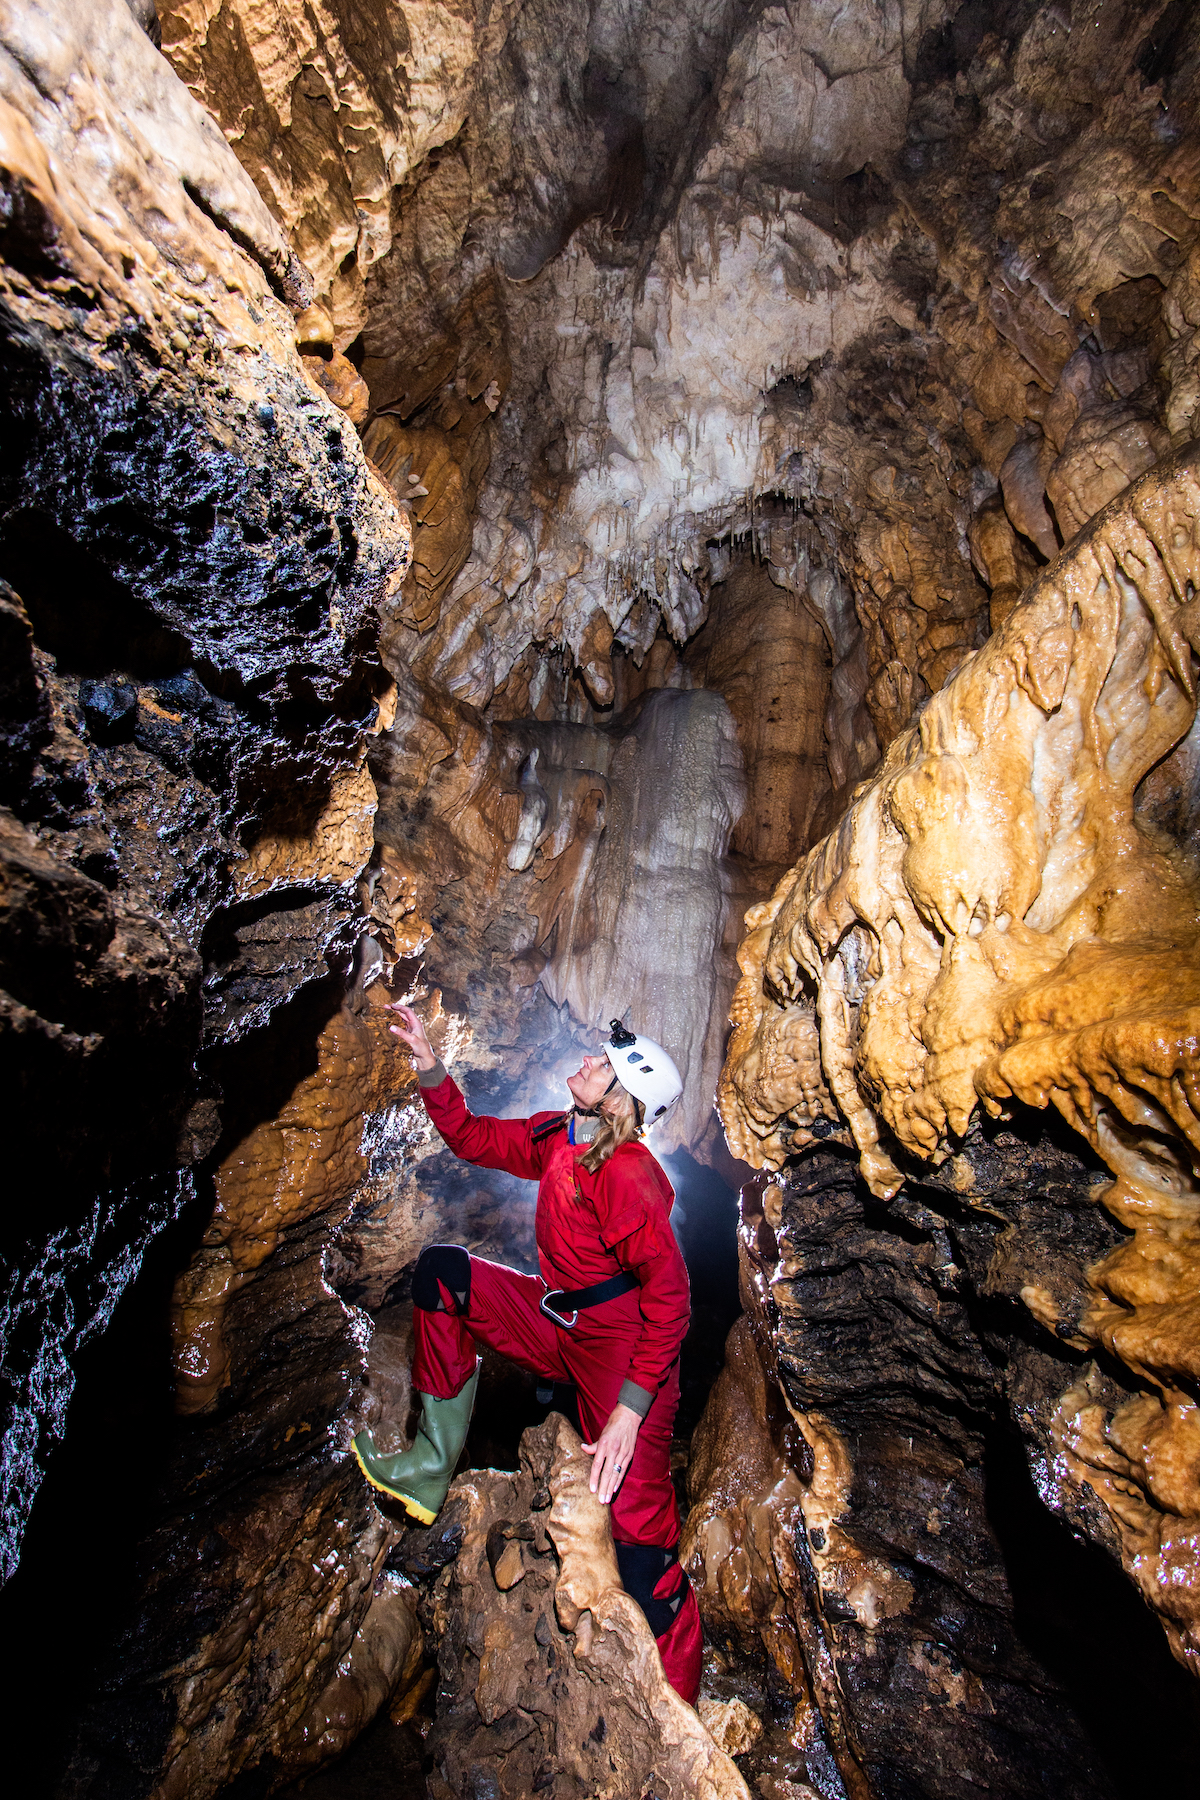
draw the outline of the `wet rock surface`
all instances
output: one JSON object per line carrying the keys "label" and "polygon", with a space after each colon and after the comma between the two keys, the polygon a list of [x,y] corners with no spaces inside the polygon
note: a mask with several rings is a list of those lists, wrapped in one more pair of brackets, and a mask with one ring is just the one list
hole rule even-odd
{"label": "wet rock surface", "polygon": [[[289,300],[301,293],[303,272],[208,116],[192,103],[126,8],[10,8],[0,25],[7,215],[0,343],[5,408],[0,549],[5,585],[2,696],[5,1131],[9,1157],[36,1183],[37,1209],[6,1210],[4,1557],[12,1574],[30,1506],[66,1427],[75,1374],[164,1231],[180,1256],[212,1202],[207,1170],[235,1113],[271,1112],[262,1077],[221,1065],[230,1044],[255,1040],[348,967],[362,926],[354,880],[370,853],[374,794],[362,762],[388,683],[375,651],[379,605],[407,566],[407,524],[367,469],[340,411],[315,396],[295,353]],[[208,1744],[205,1778],[178,1764],[183,1792],[218,1786],[232,1763],[213,1743],[212,1700],[224,1683],[272,1698],[286,1739],[355,1642],[382,1551],[320,1454],[299,1477],[289,1442],[321,1441],[360,1356],[352,1317],[319,1281],[321,1247],[291,1244],[260,1317],[236,1345],[250,1438],[161,1449],[171,1427],[156,1411],[124,1422],[124,1456],[144,1455],[147,1478],[114,1478],[132,1520],[150,1531],[142,1612],[131,1620],[128,1573],[111,1617],[83,1633],[82,1660],[101,1654],[101,1632],[119,1630],[122,1685],[85,1731],[71,1780],[149,1791],[191,1731]],[[313,1564],[337,1544],[355,1604],[295,1606]],[[278,1623],[281,1592],[292,1610],[293,1649],[277,1677],[256,1653],[262,1618]],[[82,1484],[79,1468],[62,1466],[55,1513]],[[102,1432],[85,1483],[121,1452]],[[162,1353],[161,1318],[149,1314],[147,1355]],[[330,803],[357,781],[360,810]],[[246,892],[266,842],[275,854]],[[37,1604],[18,1586],[18,1617]]]}
{"label": "wet rock surface", "polygon": [[452,1534],[458,1549],[434,1583],[427,1616],[439,1647],[440,1683],[436,1721],[427,1739],[428,1791],[436,1800],[477,1794],[483,1786],[508,1800],[536,1792],[562,1796],[656,1794],[667,1800],[688,1795],[740,1800],[747,1791],[733,1763],[715,1744],[697,1716],[666,1684],[657,1650],[642,1612],[621,1587],[605,1508],[586,1489],[591,1460],[581,1454],[578,1436],[560,1415],[554,1414],[522,1438],[520,1470],[512,1475],[477,1471],[458,1477],[445,1510],[416,1554],[426,1566]]}
{"label": "wet rock surface", "polygon": [[[918,726],[895,741],[879,775],[863,786],[840,826],[749,916],[720,1107],[733,1141],[753,1161],[778,1168],[791,1150],[831,1137],[855,1145],[864,1179],[882,1202],[907,1193],[906,1169],[923,1156],[970,1190],[975,1178],[961,1144],[976,1108],[1005,1121],[1052,1105],[1105,1162],[1113,1178],[1095,1196],[1117,1226],[1108,1247],[1070,1205],[1032,1251],[1016,1236],[1004,1253],[1004,1278],[1037,1324],[1077,1349],[1105,1352],[1104,1368],[1063,1384],[1048,1432],[1047,1497],[1084,1519],[1101,1507],[1107,1522],[1089,1528],[1114,1548],[1161,1619],[1174,1652],[1185,1665],[1197,1661],[1197,1594],[1189,1563],[1200,1493],[1191,1474],[1196,1415],[1191,1385],[1197,1195],[1193,972],[1198,904],[1190,820],[1139,803],[1155,766],[1179,759],[1172,787],[1190,766],[1195,716],[1191,613],[1197,530],[1196,449],[1190,446],[1130,485],[1049,565],[982,650],[930,702]],[[1129,1392],[1110,1386],[1109,1357],[1126,1368]],[[1095,1260],[1075,1261],[1073,1244],[1088,1245]]]}
{"label": "wet rock surface", "polygon": [[[760,901],[822,833],[822,969],[750,954],[756,1020],[769,1022],[741,1082],[735,1149],[778,1163],[820,1147],[746,1206],[743,1247],[748,1321],[696,1445],[694,1551],[705,1569],[708,1717],[763,1798],[1170,1788],[1188,1698],[1162,1648],[1195,1655],[1193,552],[1177,500],[1195,473],[1199,52],[1191,9],[1151,5],[0,5],[0,948],[7,1143],[37,1174],[7,1218],[5,1514],[9,1567],[40,1483],[9,1639],[28,1647],[16,1711],[70,1764],[70,1791],[122,1799],[179,1792],[239,1799],[336,1777],[421,1790],[430,1753],[411,1721],[452,1705],[432,1777],[467,1794],[514,1771],[657,1793],[658,1728],[601,1658],[527,1647],[543,1688],[560,1679],[569,1762],[543,1710],[502,1670],[484,1722],[472,1584],[522,1646],[533,1566],[510,1586],[498,1583],[484,1545],[443,1571],[396,1569],[399,1522],[383,1517],[345,1460],[350,1433],[371,1419],[402,1442],[410,1271],[432,1239],[532,1266],[529,1191],[431,1144],[382,1004],[406,994],[480,1110],[553,1104],[591,1028],[626,1008],[678,1049],[691,1079],[672,1129],[699,1305],[686,1359],[690,1421],[729,1320],[694,1154],[738,1181],[709,1105],[745,906]],[[496,1424],[476,1422],[472,1505],[490,1518],[530,1383],[485,1369]],[[430,1619],[461,1651],[440,1702],[424,1693],[411,1588],[443,1584]],[[60,1619],[76,1619],[77,1690],[50,1694],[37,1672],[60,1659]],[[623,1723],[608,1776],[590,1704],[610,1684]],[[1049,1099],[1080,1133],[1076,1146],[1021,1122]],[[505,1582],[532,1552],[522,1536],[495,1547]],[[73,1569],[86,1565],[96,1597],[79,1621]],[[1092,1149],[1120,1176],[1092,1200]],[[978,1099],[1012,1115],[982,1131]]]}
{"label": "wet rock surface", "polygon": [[[1072,1346],[1071,1309],[1086,1304],[1085,1269],[1118,1235],[1094,1197],[1098,1170],[1079,1160],[1065,1133],[973,1132],[957,1159],[931,1178],[911,1175],[897,1200],[878,1203],[843,1154],[815,1151],[778,1177],[743,1189],[739,1240],[746,1315],[730,1336],[725,1366],[693,1444],[685,1548],[707,1625],[726,1655],[705,1677],[710,1692],[747,1695],[773,1728],[745,1765],[772,1779],[803,1780],[828,1793],[832,1764],[845,1793],[969,1794],[982,1786],[1013,1794],[1128,1794],[1181,1781],[1198,1707],[1189,1683],[1111,1559],[1116,1535],[1095,1495],[1068,1496],[1056,1472],[1057,1397],[1088,1367],[1087,1349]],[[1115,1627],[1139,1643],[1137,1719],[1153,1718],[1153,1744],[1121,1723],[1124,1681],[1102,1648]],[[1032,1268],[1053,1281],[1062,1324],[1032,1323],[1017,1282]],[[1123,1392],[1107,1370],[1109,1404],[1119,1407]]]}

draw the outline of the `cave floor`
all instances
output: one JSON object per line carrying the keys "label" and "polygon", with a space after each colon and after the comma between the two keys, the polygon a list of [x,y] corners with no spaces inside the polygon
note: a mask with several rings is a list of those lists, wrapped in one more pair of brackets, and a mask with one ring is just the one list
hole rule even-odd
{"label": "cave floor", "polygon": [[[385,1711],[356,1741],[343,1757],[314,1775],[279,1790],[275,1800],[355,1800],[425,1800],[424,1743],[419,1728],[410,1723],[393,1724]],[[250,1800],[249,1791],[236,1783],[226,1791],[227,1800]]]}

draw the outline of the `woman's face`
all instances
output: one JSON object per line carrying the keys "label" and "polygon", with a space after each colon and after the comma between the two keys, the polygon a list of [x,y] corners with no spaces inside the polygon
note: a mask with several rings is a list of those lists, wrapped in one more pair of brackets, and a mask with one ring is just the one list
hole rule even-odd
{"label": "woman's face", "polygon": [[613,1071],[604,1052],[596,1055],[584,1055],[579,1071],[568,1077],[566,1084],[577,1106],[589,1110],[595,1108],[604,1095],[613,1077]]}

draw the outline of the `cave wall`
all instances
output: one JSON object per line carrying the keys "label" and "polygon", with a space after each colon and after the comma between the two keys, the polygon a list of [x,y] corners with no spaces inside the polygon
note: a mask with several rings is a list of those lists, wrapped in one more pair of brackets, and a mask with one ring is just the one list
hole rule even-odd
{"label": "cave wall", "polygon": [[[432,1143],[382,1006],[413,996],[477,1106],[549,1105],[595,1026],[624,1011],[679,1052],[690,1091],[663,1141],[732,1169],[712,1113],[743,911],[754,905],[720,1106],[733,1153],[783,1173],[743,1202],[744,1324],[696,1450],[692,1557],[727,1691],[773,1721],[754,1773],[759,1792],[957,1793],[981,1775],[1022,1793],[1111,1782],[1092,1713],[1022,1626],[1026,1596],[986,1492],[1032,1467],[1042,1500],[1135,1577],[1182,1657],[1194,1656],[1190,980],[1195,938],[1193,576],[1198,40],[1189,7],[1172,4],[638,5],[161,6],[161,56],[150,8],[15,4],[2,11],[4,396],[2,502],[6,1050],[13,1139],[39,1174],[40,1212],[12,1219],[4,1363],[7,1569],[43,1475],[67,1491],[72,1383],[156,1241],[168,1262],[138,1288],[169,1323],[176,1414],[131,1505],[139,1538],[91,1708],[68,1746],[71,1792],[215,1794],[238,1777],[272,1790],[318,1767],[420,1673],[415,1599],[393,1573],[399,1533],[345,1465],[352,1429],[405,1403],[389,1362],[420,1245],[441,1236],[530,1267],[531,1209],[515,1184],[464,1171]],[[898,1296],[858,1320],[860,1382],[829,1366],[858,1287]],[[925,1500],[934,1476],[956,1496],[940,1562]],[[1051,1100],[1075,1134],[1042,1139],[1022,1121]]]}
{"label": "cave wall", "polygon": [[[1194,1665],[1197,1654],[1191,1551],[1199,1496],[1190,1472],[1196,1407],[1191,1393],[1195,1120],[1190,980],[1197,911],[1190,811],[1194,683],[1189,633],[1196,586],[1196,455],[1192,449],[1158,466],[1109,504],[1033,584],[1005,623],[932,701],[837,828],[749,919],[735,1034],[723,1081],[723,1115],[741,1152],[774,1167],[819,1132],[854,1144],[870,1191],[886,1201],[902,1190],[905,1158],[944,1160],[962,1142],[978,1105],[998,1119],[1052,1104],[1104,1160],[1114,1179],[1095,1196],[1127,1233],[1087,1268],[1088,1292],[1031,1262],[1019,1297],[1043,1331],[1082,1350],[1102,1349],[1130,1371],[1128,1396],[1081,1370],[1042,1420],[1047,1500],[1094,1521],[1160,1615],[1176,1656]],[[969,1156],[960,1168],[960,1191],[974,1189]],[[1161,804],[1166,783],[1184,806]]]}
{"label": "cave wall", "polygon": [[746,1776],[776,1773],[826,1792],[967,1794],[981,1787],[1023,1793],[1130,1794],[1186,1787],[1198,1708],[1192,1678],[1172,1660],[1159,1622],[1121,1572],[1118,1535],[1097,1491],[1068,1484],[1054,1429],[1065,1391],[1106,1412],[1130,1400],[1132,1378],[1030,1320],[1026,1307],[1039,1282],[1051,1284],[1065,1319],[1087,1312],[1089,1268],[1122,1241],[1119,1227],[1095,1200],[1099,1167],[1080,1158],[1068,1130],[1029,1120],[975,1128],[942,1168],[912,1171],[889,1206],[875,1199],[844,1151],[826,1147],[742,1190],[739,1244],[745,1314],[728,1341],[725,1366],[693,1444],[685,1551],[709,1628],[728,1666],[715,1691],[746,1694],[769,1726]]}
{"label": "cave wall", "polygon": [[[405,691],[394,728],[396,785],[415,783],[479,854],[458,784],[430,793],[431,763],[479,763],[478,716],[611,715],[650,664],[653,684],[674,681],[669,652],[727,611],[730,572],[749,556],[823,626],[833,671],[813,790],[828,782],[841,802],[918,707],[1001,620],[1025,584],[1076,528],[1183,433],[1192,408],[1188,255],[1195,238],[1195,143],[1187,119],[1196,52],[1183,15],[1110,4],[1052,17],[1032,5],[987,10],[924,6],[850,17],[833,8],[506,7],[479,21],[399,7],[388,18],[404,127],[377,124],[396,99],[362,87],[368,11],[350,28],[318,10],[285,30],[249,4],[166,16],[164,44],[178,71],[223,121],[238,156],[290,225],[319,217],[342,262],[310,256],[330,344],[352,353],[370,392],[364,443],[414,522],[414,572],[383,636],[384,657]],[[771,840],[762,803],[750,797],[734,856],[786,864],[800,846]],[[386,231],[362,145],[373,137],[393,183]],[[735,697],[739,673],[713,667],[698,678]],[[743,758],[760,753],[749,723],[739,727]]]}
{"label": "cave wall", "polygon": [[[149,1238],[187,1202],[192,1168],[219,1136],[215,1088],[195,1083],[194,1057],[255,1027],[354,943],[352,878],[370,849],[374,796],[362,759],[388,680],[375,651],[378,606],[408,567],[408,528],[367,470],[343,417],[304,381],[283,296],[304,299],[305,275],[211,120],[189,99],[125,9],[21,7],[6,12],[1,60],[5,135],[3,556],[5,561],[6,1071],[9,1143],[40,1197],[36,1215],[8,1217],[14,1284],[7,1297],[5,1567],[11,1573],[49,1444],[62,1434],[74,1350],[106,1323]],[[259,948],[283,895],[289,916],[287,959]]]}

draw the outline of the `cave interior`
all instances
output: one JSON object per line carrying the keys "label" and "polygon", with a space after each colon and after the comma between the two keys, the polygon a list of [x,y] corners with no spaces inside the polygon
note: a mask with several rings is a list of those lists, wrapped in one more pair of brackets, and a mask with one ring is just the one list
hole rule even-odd
{"label": "cave interior", "polygon": [[[1200,16],[1195,0],[95,0],[0,0],[0,1047],[9,1167],[0,1304],[0,1600],[28,1791],[61,1800],[685,1800],[1130,1800],[1195,1793],[1200,1697]],[[387,1007],[413,1005],[475,1112],[519,1117],[564,1104],[564,1080],[616,1017],[670,1048],[685,1091],[648,1142],[669,1176],[693,1297],[669,1460],[705,1642],[697,1709],[670,1688],[643,1614],[621,1589],[607,1510],[589,1493],[575,1393],[487,1352],[460,1472],[428,1527],[362,1481],[350,1442],[365,1425],[388,1452],[413,1441],[413,1269],[431,1242],[537,1274],[532,1184],[458,1160],[434,1132]]]}

